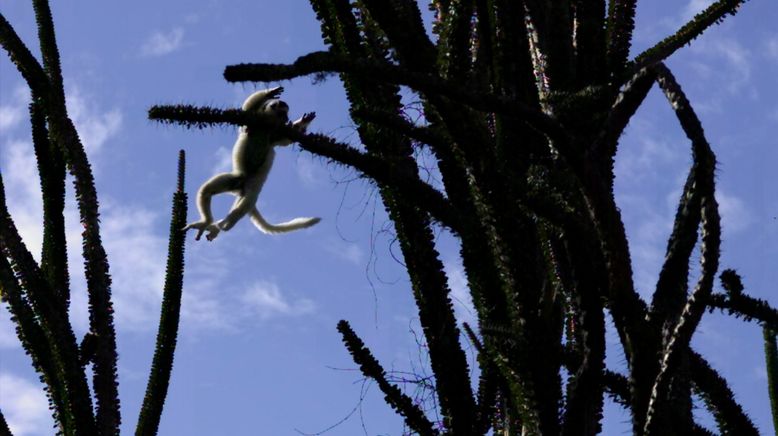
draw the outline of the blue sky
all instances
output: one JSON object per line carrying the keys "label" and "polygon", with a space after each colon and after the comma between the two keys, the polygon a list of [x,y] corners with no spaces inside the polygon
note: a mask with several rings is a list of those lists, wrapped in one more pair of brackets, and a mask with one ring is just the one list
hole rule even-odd
{"label": "blue sky", "polygon": [[[419,331],[407,277],[395,259],[399,250],[392,242],[391,228],[375,189],[349,172],[294,149],[281,149],[258,205],[267,219],[278,222],[297,216],[321,216],[324,220],[312,229],[274,237],[262,234],[244,221],[212,243],[188,241],[182,324],[172,382],[160,430],[160,435],[279,435],[320,432],[358,410],[328,435],[400,435],[403,424],[384,403],[376,387],[362,382],[334,327],[338,319],[347,319],[387,369],[422,372],[427,368],[412,331]],[[324,48],[315,18],[307,1],[138,1],[128,5],[86,0],[78,2],[52,2],[70,110],[94,167],[101,202],[102,231],[113,275],[120,359],[119,373],[125,433],[134,428],[151,358],[162,287],[170,205],[178,149],[187,150],[187,190],[193,196],[202,181],[227,168],[236,130],[231,128],[194,131],[156,125],[145,118],[152,104],[189,103],[236,108],[255,87],[225,83],[221,76],[225,65],[243,62],[288,62],[307,52]],[[719,161],[718,196],[723,217],[722,267],[736,267],[743,276],[748,293],[778,305],[772,286],[778,281],[778,189],[769,174],[778,163],[778,95],[773,79],[778,76],[778,6],[765,0],[746,3],[739,14],[678,52],[669,62],[699,114]],[[654,285],[691,155],[689,145],[662,96],[654,89],[624,136],[617,159],[617,197],[629,232],[637,286],[645,297]],[[31,251],[40,250],[40,197],[26,113],[28,95],[19,75],[4,55],[0,61],[0,165],[11,211]],[[759,327],[715,314],[706,316],[692,343],[728,378],[742,402],[764,434],[771,432]],[[17,435],[50,435],[52,424],[39,383],[14,335],[6,310],[0,311],[0,406]],[[314,110],[318,115],[311,128],[348,142],[357,141],[341,85],[335,80],[315,85],[307,78],[284,83],[292,117]],[[634,50],[640,51],[667,35],[710,1],[640,2]],[[77,215],[72,200],[67,209],[73,290],[72,320],[78,332],[84,333],[87,323]],[[442,233],[439,246],[450,277],[460,321],[471,317],[456,241]],[[29,2],[6,0],[0,10],[37,54],[34,20]],[[607,409],[604,434],[628,434],[628,414],[610,405]],[[614,332],[609,333],[608,365],[617,369],[625,363]],[[216,216],[224,213],[232,199],[215,200]],[[194,203],[190,200],[190,220],[195,219]]]}

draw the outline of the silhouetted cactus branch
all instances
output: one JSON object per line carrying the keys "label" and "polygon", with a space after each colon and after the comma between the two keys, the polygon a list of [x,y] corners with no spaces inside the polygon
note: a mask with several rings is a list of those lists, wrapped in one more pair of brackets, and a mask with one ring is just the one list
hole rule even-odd
{"label": "silhouetted cactus branch", "polygon": [[342,336],[343,341],[352,357],[359,366],[364,376],[374,379],[384,394],[387,402],[399,413],[403,416],[408,427],[424,436],[435,435],[439,433],[420,409],[416,406],[411,398],[401,392],[399,388],[389,383],[386,378],[386,373],[361,340],[353,331],[346,320],[341,320],[337,327]]}
{"label": "silhouetted cactus branch", "polygon": [[774,309],[764,300],[758,299],[744,295],[736,296],[714,293],[709,297],[708,304],[711,310],[717,308],[737,317],[742,317],[747,321],[756,320],[773,330],[778,328],[778,310]]}
{"label": "silhouetted cactus branch", "polygon": [[663,61],[671,55],[677,50],[686,45],[696,38],[713,25],[723,20],[728,15],[735,15],[738,9],[747,0],[720,0],[711,5],[702,12],[698,14],[690,21],[683,26],[675,33],[638,55],[632,63],[632,69],[639,69]]}
{"label": "silhouetted cactus branch", "polygon": [[471,343],[476,349],[478,353],[479,365],[481,369],[481,373],[479,377],[478,389],[476,397],[477,401],[476,418],[476,429],[482,433],[487,433],[491,427],[494,416],[497,411],[497,398],[500,393],[502,383],[496,367],[488,358],[483,345],[469,325],[465,321],[463,328]]}
{"label": "silhouetted cactus branch", "polygon": [[740,435],[747,436],[760,434],[752,421],[735,400],[734,395],[727,383],[708,363],[704,358],[692,350],[689,355],[690,367],[690,373],[695,389],[705,403],[709,411],[713,414],[722,435]]}
{"label": "silhouetted cactus branch", "polygon": [[625,84],[624,88],[617,96],[608,114],[603,128],[597,141],[593,147],[593,153],[611,163],[616,151],[616,147],[619,139],[630,120],[642,103],[655,82],[656,74],[652,69],[645,68],[640,70]]}
{"label": "silhouetted cactus branch", "polygon": [[187,196],[184,191],[185,159],[184,150],[179,152],[177,189],[174,195],[169,234],[168,255],[160,318],[154,355],[152,362],[145,395],[135,432],[136,436],[153,436],[157,433],[172,371],[179,323],[183,285],[185,233],[183,229],[186,224],[187,210]]}
{"label": "silhouetted cactus branch", "polygon": [[767,382],[768,392],[770,400],[771,409],[771,413],[774,428],[778,428],[778,345],[776,342],[776,330],[766,326],[763,329],[764,345],[766,364]]}
{"label": "silhouetted cactus branch", "polygon": [[[9,302],[14,303],[14,315],[23,317],[19,320],[20,333],[27,339],[23,342],[31,346],[30,353],[42,366],[44,379],[51,383],[49,388],[57,392],[52,394],[52,400],[59,400],[66,408],[57,412],[63,424],[78,431],[94,432],[94,422],[91,411],[92,405],[85,376],[81,369],[77,343],[65,310],[61,301],[45,279],[40,269],[22,241],[5,204],[4,186],[0,175],[0,246],[3,256],[9,260],[13,276],[8,278],[8,272],[3,264],[3,288],[7,289]],[[52,351],[50,374],[46,374],[49,364],[48,354],[45,347]],[[39,343],[41,336],[45,337],[45,345]]]}
{"label": "silhouetted cactus branch", "polygon": [[11,432],[3,414],[1,410],[0,412],[0,436],[13,436]]}
{"label": "silhouetted cactus branch", "polygon": [[14,276],[11,267],[4,255],[0,257],[0,296],[3,302],[7,304],[12,318],[16,326],[16,332],[22,346],[31,358],[33,367],[47,385],[47,394],[55,408],[55,419],[68,421],[71,416],[67,411],[64,401],[66,394],[66,389],[62,375],[58,372],[52,351],[49,347],[46,336],[39,323],[27,297]]}
{"label": "silhouetted cactus branch", "polygon": [[636,5],[636,0],[613,0],[608,3],[608,12],[606,30],[607,52],[607,61],[611,75],[617,80],[622,72],[629,55],[634,27],[634,21]]}
{"label": "silhouetted cactus branch", "polygon": [[5,17],[0,13],[0,43],[13,63],[27,83],[31,90],[41,96],[48,95],[49,82],[45,72],[38,62],[17,34]]}
{"label": "silhouetted cactus branch", "polygon": [[63,307],[66,311],[69,304],[69,279],[67,253],[67,244],[65,234],[65,221],[63,212],[65,205],[65,183],[66,169],[64,160],[61,152],[56,145],[51,143],[45,117],[45,106],[42,99],[33,93],[30,108],[30,118],[32,129],[32,137],[38,169],[42,194],[43,212],[43,221],[48,224],[43,228],[43,242],[41,258],[41,268],[49,283],[62,301]]}
{"label": "silhouetted cactus branch", "polygon": [[695,182],[700,192],[701,226],[701,265],[702,273],[679,318],[666,342],[664,349],[660,371],[655,380],[644,429],[646,435],[665,434],[671,426],[663,421],[669,388],[676,369],[704,312],[706,303],[711,293],[719,261],[721,236],[720,219],[717,202],[714,197],[715,185],[714,179],[715,157],[706,139],[700,123],[690,104],[670,71],[663,64],[655,66],[658,76],[657,80],[675,112],[684,131],[693,144],[695,166],[699,167],[699,173],[695,174]]}

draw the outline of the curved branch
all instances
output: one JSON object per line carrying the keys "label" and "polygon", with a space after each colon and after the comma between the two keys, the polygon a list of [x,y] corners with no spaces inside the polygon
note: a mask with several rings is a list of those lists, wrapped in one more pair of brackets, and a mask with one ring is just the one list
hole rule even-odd
{"label": "curved branch", "polygon": [[305,134],[268,116],[252,114],[239,110],[222,110],[180,105],[178,106],[154,106],[149,111],[149,119],[170,124],[180,124],[187,127],[203,128],[210,125],[222,124],[245,125],[276,132],[299,144],[302,149],[354,168],[377,181],[398,187],[400,193],[422,209],[429,212],[434,219],[457,233],[463,224],[460,218],[445,196],[431,186],[400,171],[401,166],[394,166],[390,160],[369,155],[345,144],[340,143],[322,134]]}
{"label": "curved branch", "polygon": [[390,384],[386,378],[386,372],[365,346],[363,342],[354,332],[347,321],[341,320],[336,327],[341,334],[343,341],[355,362],[359,365],[362,372],[365,376],[374,379],[385,396],[385,400],[404,418],[407,425],[422,436],[435,435],[439,434],[421,410],[414,404],[412,399],[403,393],[397,386]]}
{"label": "curved branch", "polygon": [[734,396],[725,379],[720,376],[717,371],[710,367],[707,361],[699,353],[689,350],[690,373],[694,386],[713,415],[722,434],[731,435],[755,436],[759,434],[758,430],[739,404],[735,401]]}
{"label": "curved branch", "polygon": [[701,265],[702,273],[676,324],[664,350],[660,370],[656,377],[648,407],[644,429],[645,435],[663,434],[664,423],[662,417],[670,386],[678,365],[704,312],[706,303],[710,295],[719,263],[720,235],[720,219],[717,202],[714,197],[715,187],[714,175],[715,165],[715,157],[706,139],[699,120],[682,90],[670,71],[662,63],[654,66],[658,75],[658,82],[674,110],[683,129],[693,144],[696,163],[701,167],[696,182],[700,190],[701,198]]}
{"label": "curved branch", "polygon": [[7,53],[12,63],[14,63],[32,91],[36,92],[40,95],[47,95],[48,91],[49,81],[47,76],[42,67],[16,33],[14,29],[0,12],[0,43]]}
{"label": "curved branch", "polygon": [[652,69],[644,68],[638,71],[626,84],[617,97],[609,112],[603,128],[592,150],[592,154],[597,157],[610,160],[615,155],[618,141],[633,115],[642,104],[656,79],[656,74]]}

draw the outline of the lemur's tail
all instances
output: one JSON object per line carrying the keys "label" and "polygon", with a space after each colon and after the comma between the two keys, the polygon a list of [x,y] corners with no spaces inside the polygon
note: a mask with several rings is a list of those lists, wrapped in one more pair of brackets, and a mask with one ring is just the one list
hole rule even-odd
{"label": "lemur's tail", "polygon": [[317,217],[305,218],[296,218],[284,223],[276,224],[271,224],[266,221],[256,208],[253,208],[250,212],[250,218],[253,224],[262,232],[268,234],[275,234],[288,232],[313,226],[318,223],[322,219]]}

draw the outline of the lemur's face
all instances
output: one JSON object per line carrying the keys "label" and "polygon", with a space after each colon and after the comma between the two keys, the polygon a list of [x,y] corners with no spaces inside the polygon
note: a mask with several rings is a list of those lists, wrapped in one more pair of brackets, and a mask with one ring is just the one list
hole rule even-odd
{"label": "lemur's face", "polygon": [[277,117],[284,122],[288,122],[288,112],[289,108],[287,104],[283,101],[279,99],[271,99],[264,103],[262,107],[262,111],[266,113],[271,114]]}

